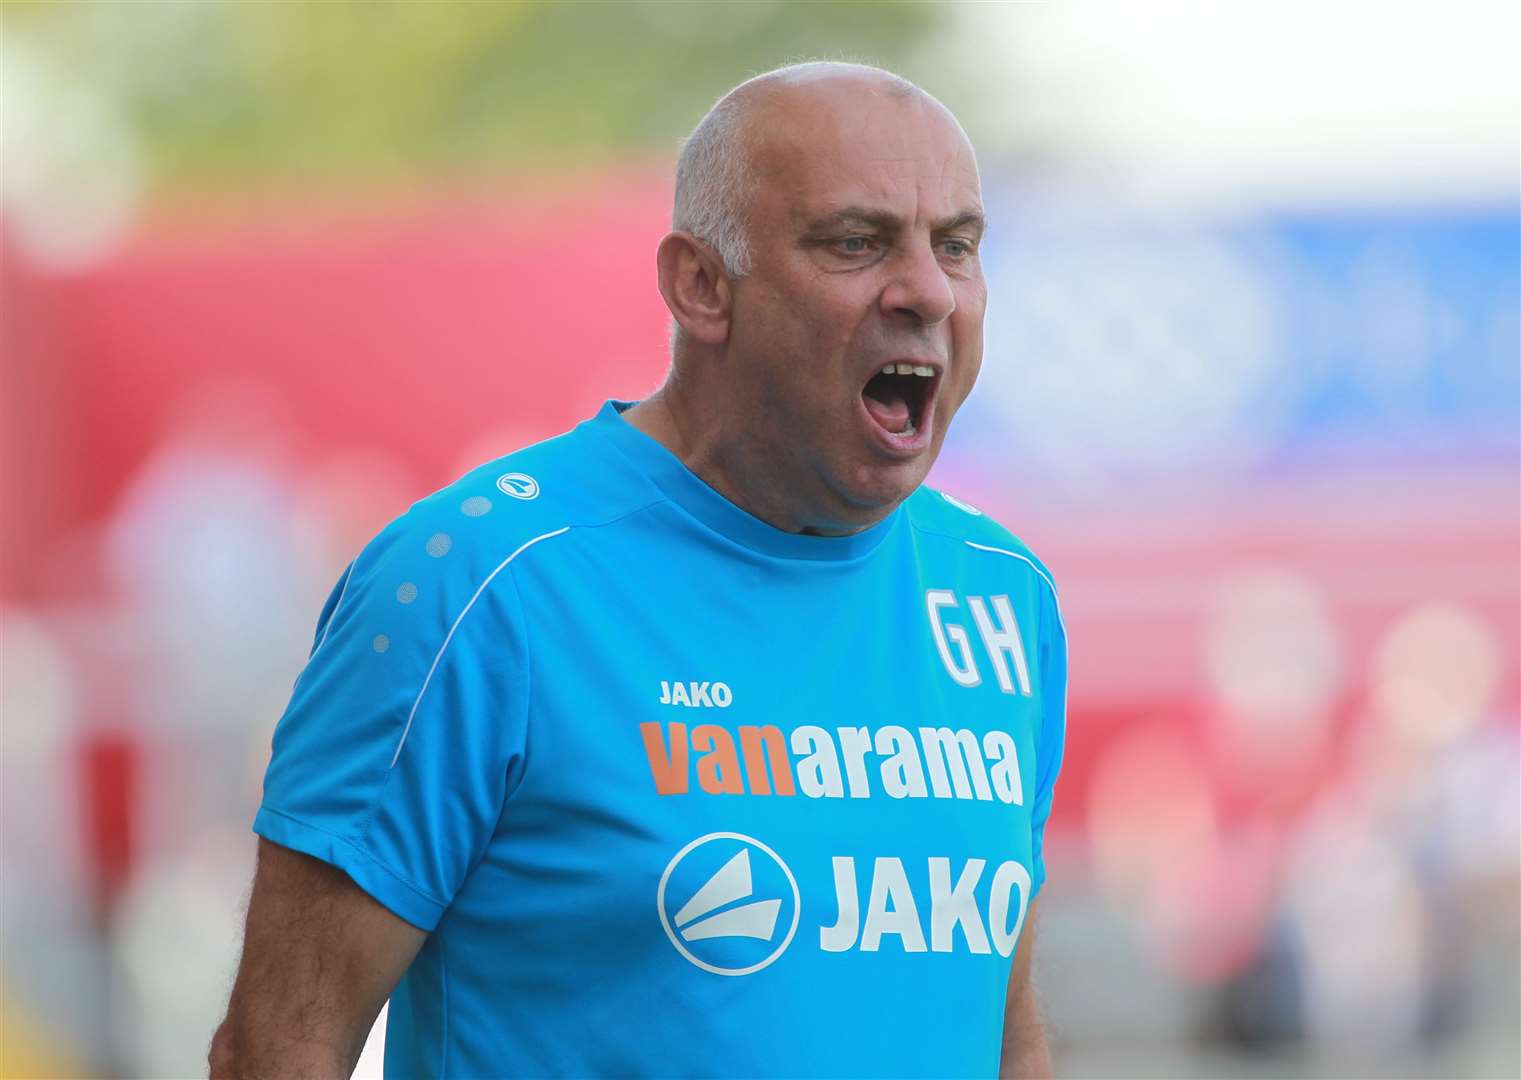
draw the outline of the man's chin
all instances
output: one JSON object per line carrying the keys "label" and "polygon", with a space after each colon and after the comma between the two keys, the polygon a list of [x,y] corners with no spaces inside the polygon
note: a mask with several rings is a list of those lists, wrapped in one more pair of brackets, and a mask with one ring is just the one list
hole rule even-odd
{"label": "man's chin", "polygon": [[920,460],[912,460],[886,465],[877,463],[857,469],[840,493],[863,528],[875,523],[888,515],[922,484],[932,462],[931,454],[925,453]]}

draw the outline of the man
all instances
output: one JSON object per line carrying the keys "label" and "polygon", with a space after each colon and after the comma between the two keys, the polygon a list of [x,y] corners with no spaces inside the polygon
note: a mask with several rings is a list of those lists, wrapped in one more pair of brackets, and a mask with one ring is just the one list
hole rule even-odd
{"label": "man", "polygon": [[388,996],[387,1071],[397,1075],[1046,1075],[1050,1061],[1030,982],[1034,897],[1044,877],[1040,846],[1064,738],[1065,640],[1049,575],[1019,542],[976,510],[920,486],[980,368],[985,290],[977,253],[984,224],[974,152],[948,110],[909,83],[872,67],[806,63],[749,80],[720,101],[692,134],[678,167],[675,228],[658,247],[658,285],[676,323],[671,374],[657,394],[632,407],[614,401],[574,431],[481,468],[413,507],[355,558],[322,613],[313,654],[279,726],[255,830],[262,836],[241,968],[210,1058],[214,1075],[347,1075]]}

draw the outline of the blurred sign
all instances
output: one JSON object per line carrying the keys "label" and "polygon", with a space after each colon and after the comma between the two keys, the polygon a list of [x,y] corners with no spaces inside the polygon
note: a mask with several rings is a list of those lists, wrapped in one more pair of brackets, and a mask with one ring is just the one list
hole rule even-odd
{"label": "blurred sign", "polygon": [[1514,455],[1520,444],[1518,217],[1510,210],[1418,214],[1268,215],[1230,222],[1096,216],[1092,208],[1040,209],[1007,194],[990,199],[995,229],[984,255],[991,296],[984,376],[958,435],[960,444],[999,451],[978,457],[1006,462],[1013,473],[1125,477],[1165,469],[1213,471],[1253,466],[1291,467],[1325,459],[1401,460]]}

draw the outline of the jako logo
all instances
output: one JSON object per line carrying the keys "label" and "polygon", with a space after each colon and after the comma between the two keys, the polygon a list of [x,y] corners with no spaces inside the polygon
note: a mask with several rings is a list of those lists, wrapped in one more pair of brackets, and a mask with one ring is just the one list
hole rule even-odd
{"label": "jako logo", "polygon": [[721,831],[701,837],[687,844],[675,855],[662,873],[657,892],[657,906],[663,929],[678,952],[697,967],[719,975],[738,976],[761,970],[776,960],[793,941],[801,911],[797,883],[791,871],[773,850],[753,837]]}
{"label": "jako logo", "polygon": [[948,503],[967,513],[976,516],[982,516],[983,512],[976,507],[962,501],[942,491],[940,496]]}
{"label": "jako logo", "polygon": [[659,703],[698,708],[709,707],[728,708],[734,698],[730,688],[725,682],[669,682],[662,679]]}
{"label": "jako logo", "polygon": [[507,473],[497,479],[496,486],[505,494],[511,497],[524,500],[531,500],[537,497],[540,489],[536,480],[527,474],[517,473]]}

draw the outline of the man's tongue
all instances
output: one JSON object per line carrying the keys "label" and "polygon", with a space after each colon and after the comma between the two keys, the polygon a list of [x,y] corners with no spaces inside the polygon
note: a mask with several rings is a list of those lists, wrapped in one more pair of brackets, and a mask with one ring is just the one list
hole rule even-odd
{"label": "man's tongue", "polygon": [[863,400],[868,411],[878,424],[889,432],[900,433],[906,430],[910,423],[910,407],[904,396],[891,386],[871,385],[863,395]]}

